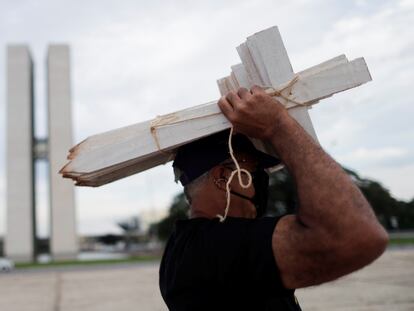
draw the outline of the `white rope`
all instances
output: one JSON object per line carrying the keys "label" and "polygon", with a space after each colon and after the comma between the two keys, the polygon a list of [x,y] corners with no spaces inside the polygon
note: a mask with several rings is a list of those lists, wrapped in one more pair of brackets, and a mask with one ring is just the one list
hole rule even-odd
{"label": "white rope", "polygon": [[[232,172],[226,184],[226,206],[224,216],[219,214],[215,216],[219,218],[220,222],[224,222],[227,216],[230,206],[231,195],[230,191],[231,191],[230,185],[236,173],[237,173],[240,186],[245,189],[249,188],[252,184],[252,177],[249,171],[245,169],[241,168],[235,156],[234,155],[232,144],[233,126],[230,128],[230,132],[228,142],[229,149],[230,155],[236,167],[236,169],[232,171]],[[248,180],[246,184],[243,183],[242,177],[241,173],[245,173],[248,177]]]}
{"label": "white rope", "polygon": [[307,104],[305,103],[299,102],[294,100],[288,96],[285,96],[283,93],[284,91],[292,88],[296,82],[300,80],[300,76],[297,74],[283,87],[279,89],[274,89],[270,87],[265,90],[266,94],[267,94],[272,97],[280,97],[287,101],[299,106],[307,106]]}
{"label": "white rope", "polygon": [[157,128],[181,123],[193,120],[200,119],[204,119],[211,116],[221,114],[221,112],[216,112],[214,113],[207,114],[205,115],[199,116],[183,119],[179,119],[179,117],[174,115],[174,113],[166,115],[158,116],[150,122],[150,130],[151,134],[153,137],[157,147],[158,151],[162,152],[163,150],[160,145],[157,133]]}

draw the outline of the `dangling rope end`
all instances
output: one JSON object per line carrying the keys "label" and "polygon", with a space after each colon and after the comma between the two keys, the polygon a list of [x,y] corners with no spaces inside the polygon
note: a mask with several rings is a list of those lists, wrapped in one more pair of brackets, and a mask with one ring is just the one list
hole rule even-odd
{"label": "dangling rope end", "polygon": [[225,221],[226,217],[227,216],[223,216],[218,214],[215,216],[220,219],[218,220],[222,223]]}
{"label": "dangling rope end", "polygon": [[[224,222],[227,216],[230,206],[230,198],[231,192],[230,185],[235,175],[237,174],[239,183],[241,187],[245,189],[251,186],[252,182],[252,177],[250,173],[250,172],[245,169],[241,168],[234,154],[232,143],[233,127],[231,127],[230,130],[228,142],[229,150],[230,155],[236,167],[236,168],[231,174],[226,184],[226,206],[224,216],[220,215],[216,215],[220,220],[221,223]],[[241,178],[241,173],[247,174],[248,178],[247,184],[243,183],[242,176]]]}

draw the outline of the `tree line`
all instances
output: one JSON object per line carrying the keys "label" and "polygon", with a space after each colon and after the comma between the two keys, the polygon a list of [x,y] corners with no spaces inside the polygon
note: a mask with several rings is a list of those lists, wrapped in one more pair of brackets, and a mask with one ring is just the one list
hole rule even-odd
{"label": "tree line", "polygon": [[[408,202],[399,200],[393,197],[387,189],[382,186],[379,182],[373,180],[362,178],[355,172],[349,169],[343,168],[353,180],[368,200],[373,208],[379,221],[388,231],[397,230],[414,229],[414,198]],[[291,176],[286,169],[270,174],[267,216],[278,216],[295,213],[298,205],[298,199],[295,184]],[[173,230],[175,221],[179,219],[188,219],[189,206],[185,198],[184,193],[181,192],[175,196],[169,208],[169,212],[167,216],[159,222],[152,225],[150,230],[162,240],[166,240]]]}

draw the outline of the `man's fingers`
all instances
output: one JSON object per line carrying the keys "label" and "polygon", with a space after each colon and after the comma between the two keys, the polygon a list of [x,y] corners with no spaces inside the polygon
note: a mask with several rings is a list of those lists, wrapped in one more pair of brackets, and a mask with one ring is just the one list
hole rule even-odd
{"label": "man's fingers", "polygon": [[253,85],[255,86],[252,86],[251,91],[252,94],[266,94],[265,90],[261,87],[257,85]]}
{"label": "man's fingers", "polygon": [[248,100],[251,96],[252,95],[249,90],[246,90],[248,89],[241,87],[243,88],[239,88],[237,93],[239,97],[243,100]]}
{"label": "man's fingers", "polygon": [[224,95],[218,102],[218,104],[220,108],[223,113],[227,118],[227,119],[231,120],[232,117],[234,113],[234,111],[233,107],[230,103],[226,98]]}
{"label": "man's fingers", "polygon": [[227,101],[234,107],[234,105],[241,102],[241,97],[240,99],[239,95],[234,92],[229,92],[226,96]]}

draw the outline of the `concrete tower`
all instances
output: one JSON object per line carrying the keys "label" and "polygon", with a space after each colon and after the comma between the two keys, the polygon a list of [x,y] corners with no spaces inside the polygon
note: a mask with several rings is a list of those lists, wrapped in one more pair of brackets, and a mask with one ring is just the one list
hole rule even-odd
{"label": "concrete tower", "polygon": [[77,253],[78,245],[77,247],[74,195],[73,183],[62,178],[58,172],[65,164],[68,151],[72,145],[72,125],[70,91],[70,66],[69,47],[65,45],[50,45],[48,51],[47,65],[48,73],[48,100],[49,122],[49,152],[50,174],[51,229],[50,249],[54,259],[69,259],[75,257]]}
{"label": "concrete tower", "polygon": [[28,47],[22,45],[8,46],[7,53],[7,134],[7,233],[5,239],[5,252],[11,258],[17,261],[30,261],[34,259],[35,241],[35,229],[34,188],[34,171],[33,148],[34,142],[33,131],[34,127],[33,120],[33,64]]}
{"label": "concrete tower", "polygon": [[5,252],[8,257],[18,262],[31,261],[35,258],[36,246],[35,193],[34,162],[38,159],[48,159],[50,164],[50,193],[51,223],[50,248],[53,259],[68,259],[76,257],[78,250],[76,231],[76,221],[73,186],[71,182],[61,178],[58,172],[65,162],[67,152],[72,144],[72,135],[70,93],[70,68],[69,47],[65,45],[51,45],[48,50],[47,63],[48,85],[48,107],[49,139],[35,140],[34,133],[34,120],[33,113],[34,109],[33,90],[33,65],[29,50],[26,46],[9,46],[7,52],[7,99],[8,103],[7,118],[7,227],[5,243]]}

